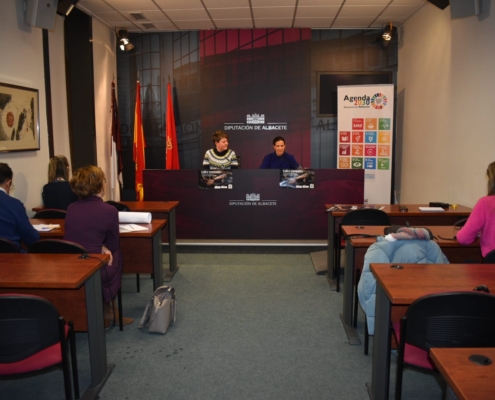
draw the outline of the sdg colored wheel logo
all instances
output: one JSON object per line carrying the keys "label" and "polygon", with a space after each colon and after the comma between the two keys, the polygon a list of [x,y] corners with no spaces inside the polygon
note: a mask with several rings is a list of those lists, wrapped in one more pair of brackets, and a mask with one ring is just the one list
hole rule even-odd
{"label": "sdg colored wheel logo", "polygon": [[371,104],[373,108],[378,109],[383,109],[387,104],[387,98],[384,94],[380,93],[376,93],[372,98],[371,100]]}

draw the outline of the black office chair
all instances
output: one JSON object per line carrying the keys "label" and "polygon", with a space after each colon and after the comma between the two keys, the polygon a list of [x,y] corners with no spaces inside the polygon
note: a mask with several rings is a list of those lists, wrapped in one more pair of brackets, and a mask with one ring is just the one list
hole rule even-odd
{"label": "black office chair", "polygon": [[20,253],[20,248],[13,242],[7,239],[0,238],[0,253]]}
{"label": "black office chair", "polygon": [[35,214],[33,218],[38,219],[65,219],[66,217],[66,212],[65,210],[55,209],[44,209],[39,211]]}
{"label": "black office chair", "polygon": [[495,250],[491,250],[483,259],[483,263],[491,264],[495,264]]}
{"label": "black office chair", "polygon": [[429,348],[482,347],[495,347],[495,296],[490,294],[475,292],[452,292],[432,294],[419,298],[410,305],[404,317],[393,326],[393,332],[398,343],[398,354],[395,399],[400,400],[402,391],[403,368],[405,364],[412,365],[427,370],[437,370],[429,357]]}
{"label": "black office chair", "polygon": [[73,322],[66,324],[63,318],[59,316],[57,309],[46,299],[36,296],[21,294],[1,294],[0,299],[0,330],[2,338],[0,342],[0,378],[12,379],[39,371],[47,372],[56,367],[62,367],[64,380],[65,398],[72,399],[72,388],[70,376],[69,349],[72,368],[75,398],[79,400],[79,384],[77,364],[76,345]]}
{"label": "black office chair", "polygon": [[[45,240],[40,240],[32,244],[28,249],[28,253],[47,254],[86,254],[88,253],[84,247],[74,242],[58,239],[43,239]],[[121,289],[120,287],[117,293],[119,316],[119,327],[122,332],[123,330],[123,323],[122,302],[122,298]]]}
{"label": "black office chair", "polygon": [[[106,201],[106,203],[115,207],[120,212],[129,212],[130,210],[130,208],[126,205],[125,204],[109,200],[110,201]],[[137,291],[139,294],[140,290],[140,278],[139,273],[136,273],[136,281]]]}
{"label": "black office chair", "polygon": [[[390,225],[390,219],[387,213],[381,210],[369,208],[371,209],[367,209],[353,210],[344,215],[340,224],[341,226],[346,225],[373,226],[380,225]],[[334,248],[336,248],[334,266],[334,274],[336,281],[336,291],[339,292],[340,284],[340,267],[342,243],[341,245],[343,234],[340,226],[336,238],[336,242]],[[357,285],[358,280],[354,283]]]}

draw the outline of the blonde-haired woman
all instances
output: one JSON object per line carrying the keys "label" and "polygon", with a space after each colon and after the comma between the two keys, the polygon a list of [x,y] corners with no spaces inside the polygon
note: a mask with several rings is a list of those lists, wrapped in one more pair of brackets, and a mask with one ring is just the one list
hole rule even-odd
{"label": "blonde-haired woman", "polygon": [[[78,168],[70,181],[72,189],[80,199],[68,207],[65,223],[65,232],[64,239],[75,242],[81,245],[90,253],[105,253],[111,256],[110,263],[101,270],[102,290],[105,312],[106,325],[114,318],[111,303],[121,286],[122,278],[122,260],[119,237],[119,225],[118,212],[115,207],[105,203],[102,198],[104,194],[105,175],[99,167],[93,166]],[[130,318],[124,318],[124,326],[134,321]]]}
{"label": "blonde-haired woman", "polygon": [[495,161],[488,165],[486,173],[488,181],[488,195],[480,198],[474,207],[466,223],[456,235],[457,241],[462,244],[470,244],[474,242],[478,236],[480,236],[481,250],[483,258],[491,251],[495,249]]}
{"label": "blonde-haired woman", "polygon": [[49,163],[48,172],[48,183],[43,187],[42,196],[45,209],[46,208],[66,210],[70,204],[78,199],[75,193],[73,192],[69,183],[69,164],[67,158],[64,156],[53,156]]}

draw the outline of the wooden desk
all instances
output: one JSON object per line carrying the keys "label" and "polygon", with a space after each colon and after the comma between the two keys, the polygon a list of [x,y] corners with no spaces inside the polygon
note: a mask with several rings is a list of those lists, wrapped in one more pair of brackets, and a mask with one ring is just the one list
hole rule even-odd
{"label": "wooden desk", "polygon": [[387,400],[389,395],[390,353],[390,341],[391,337],[390,324],[393,308],[399,308],[403,315],[408,306],[419,297],[436,292],[461,291],[472,291],[477,285],[485,285],[491,289],[495,289],[495,264],[402,264],[404,269],[397,269],[391,268],[391,264],[376,264],[372,263],[370,267],[377,281],[376,298],[375,331],[373,346],[372,373],[372,380],[371,385],[367,384],[372,400]]}
{"label": "wooden desk", "polygon": [[[448,383],[449,387],[452,392],[447,391],[447,399],[472,400],[483,400],[493,398],[495,393],[495,348],[432,348],[430,351],[430,356],[437,368]],[[473,363],[467,358],[474,354],[482,355],[492,359],[492,364],[484,366]]]}
{"label": "wooden desk", "polygon": [[[154,290],[163,285],[164,277],[162,258],[161,239],[161,232],[168,221],[156,219],[149,224],[137,224],[141,226],[147,227],[147,231],[141,231],[120,233],[120,243],[122,251],[123,265],[123,273],[153,273],[153,286]],[[61,227],[48,232],[40,232],[41,239],[59,239],[63,238],[65,230],[65,220],[45,219],[30,219],[31,224],[60,224]]]}
{"label": "wooden desk", "polygon": [[[364,257],[369,247],[376,242],[376,238],[350,238],[346,240],[345,255],[345,263],[343,299],[343,312],[341,315],[342,322],[346,331],[350,344],[360,344],[360,340],[352,324],[354,305],[354,298],[353,294],[354,290],[356,271],[363,268],[364,261]],[[455,240],[447,240],[439,239],[434,241],[441,247],[442,251],[448,259],[450,263],[461,263],[467,260],[472,260],[482,263],[482,258],[479,241],[478,239],[472,245],[461,245]],[[361,230],[355,226],[341,226],[345,235],[361,234],[376,235],[383,235],[385,226],[364,226]],[[427,226],[432,232],[435,237],[441,236],[447,238],[454,236],[454,232],[452,226]]]}
{"label": "wooden desk", "polygon": [[101,254],[92,254],[90,258],[82,259],[77,255],[55,254],[10,254],[4,253],[0,260],[0,293],[23,293],[41,296],[52,302],[61,314],[67,321],[72,320],[77,331],[88,331],[91,377],[91,384],[82,397],[84,399],[98,398],[98,394],[115,365],[107,365],[106,342],[104,329],[103,306],[100,268],[109,261],[109,256]]}
{"label": "wooden desk", "polygon": [[[442,212],[421,212],[418,207],[423,206],[429,206],[426,204],[400,204],[408,207],[408,212],[400,212],[398,204],[380,204],[374,206],[378,208],[384,207],[382,211],[386,212],[389,216],[392,224],[405,226],[407,221],[411,226],[440,225],[446,226],[452,225],[458,220],[469,217],[471,210],[473,209],[460,205],[455,209],[450,208]],[[328,221],[327,234],[327,269],[326,276],[332,289],[335,290],[335,271],[334,267],[335,261],[335,253],[337,234],[340,228],[342,217],[347,213],[344,211],[329,211],[327,214]],[[335,204],[325,204],[325,210],[331,208]]]}
{"label": "wooden desk", "polygon": [[[168,231],[162,230],[162,243],[169,243],[169,261],[170,267],[164,277],[164,281],[171,281],[178,269],[177,261],[176,238],[176,213],[175,209],[179,206],[179,201],[121,201],[120,203],[124,204],[129,207],[130,210],[136,212],[151,212],[153,219],[162,219],[167,220]],[[31,209],[36,212],[44,209],[44,206],[39,206]]]}

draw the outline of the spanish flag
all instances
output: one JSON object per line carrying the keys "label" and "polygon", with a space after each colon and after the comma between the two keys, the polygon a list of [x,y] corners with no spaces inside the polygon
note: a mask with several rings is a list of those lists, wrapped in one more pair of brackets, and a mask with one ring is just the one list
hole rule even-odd
{"label": "spanish flag", "polygon": [[136,199],[140,201],[144,200],[143,171],[145,168],[145,148],[146,146],[143,131],[141,110],[140,87],[139,81],[137,81],[136,90],[135,119],[134,117],[134,131],[133,154],[133,159],[135,163],[135,181]]}
{"label": "spanish flag", "polygon": [[167,102],[166,125],[166,170],[173,170],[180,169],[177,142],[176,128],[175,121],[173,103],[172,91],[170,81],[167,86]]}

